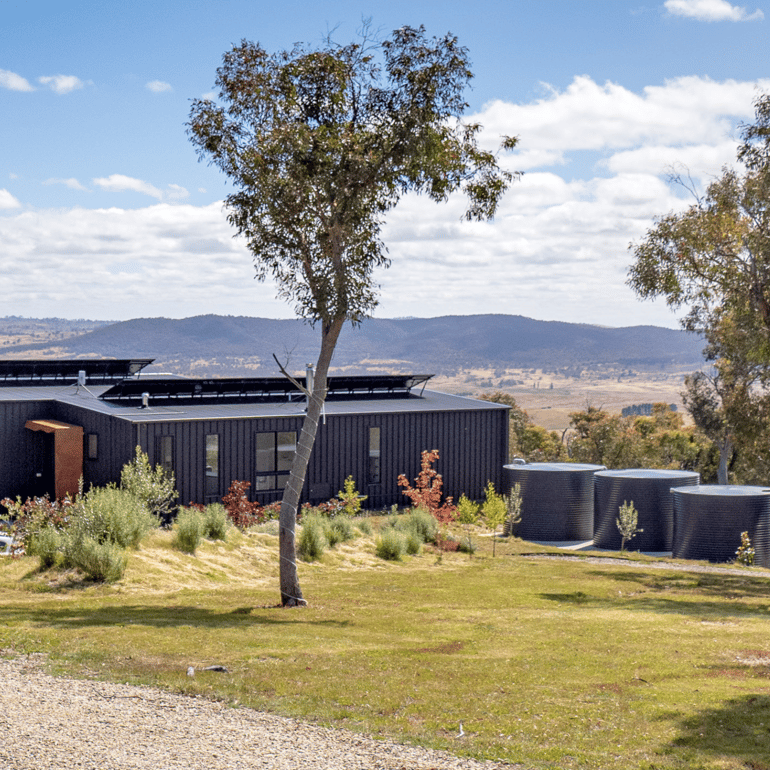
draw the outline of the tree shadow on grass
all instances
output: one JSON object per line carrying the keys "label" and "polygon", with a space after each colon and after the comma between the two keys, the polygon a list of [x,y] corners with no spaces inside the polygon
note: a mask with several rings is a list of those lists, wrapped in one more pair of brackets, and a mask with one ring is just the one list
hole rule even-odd
{"label": "tree shadow on grass", "polygon": [[345,628],[350,622],[330,619],[318,620],[307,616],[304,610],[275,607],[243,607],[232,610],[220,611],[194,606],[179,605],[162,607],[124,604],[114,604],[91,609],[73,608],[52,609],[48,607],[37,608],[5,606],[1,610],[6,624],[21,623],[32,623],[41,627],[78,628],[112,626],[150,626],[158,628],[184,626],[193,626],[201,628],[228,628],[298,624],[313,626]]}
{"label": "tree shadow on grass", "polygon": [[694,764],[700,765],[705,755],[722,760],[740,761],[747,770],[770,770],[770,695],[746,695],[739,698],[729,700],[717,707],[702,710],[691,716],[682,719],[678,725],[679,735],[663,750],[667,753],[679,754],[684,750],[693,754]]}
{"label": "tree shadow on grass", "polygon": [[603,608],[622,608],[634,611],[685,615],[698,617],[731,618],[759,617],[767,618],[770,611],[770,582],[768,578],[699,573],[684,573],[668,572],[657,574],[639,571],[614,571],[602,570],[588,573],[593,576],[632,585],[638,589],[615,595],[593,595],[580,591],[568,593],[541,593],[542,598],[566,604]]}

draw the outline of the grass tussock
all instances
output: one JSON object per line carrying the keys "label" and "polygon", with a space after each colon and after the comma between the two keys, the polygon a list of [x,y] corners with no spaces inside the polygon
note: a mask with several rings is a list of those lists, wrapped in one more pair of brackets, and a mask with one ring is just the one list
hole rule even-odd
{"label": "grass tussock", "polygon": [[[749,575],[687,572],[677,563],[664,570],[648,568],[652,560],[630,556],[599,564],[585,560],[533,559],[523,555],[550,550],[517,540],[499,540],[493,559],[491,538],[478,529],[476,555],[443,551],[425,542],[419,554],[388,562],[376,556],[377,541],[392,531],[405,539],[412,528],[398,523],[383,518],[370,521],[371,534],[340,542],[317,561],[298,565],[308,608],[287,610],[278,607],[278,542],[274,533],[230,530],[225,540],[202,539],[193,556],[174,547],[174,532],[155,531],[129,557],[123,577],[111,585],[79,584],[57,572],[37,569],[38,558],[0,559],[0,650],[47,652],[54,670],[148,684],[472,756],[507,761],[534,768],[605,768],[609,770],[744,770],[770,767],[770,570]],[[186,676],[187,666],[226,665],[228,674]]]}

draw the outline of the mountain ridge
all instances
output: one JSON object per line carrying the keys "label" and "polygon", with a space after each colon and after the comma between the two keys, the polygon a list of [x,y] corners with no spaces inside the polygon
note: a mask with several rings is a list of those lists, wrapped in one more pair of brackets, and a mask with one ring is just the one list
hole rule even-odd
{"label": "mountain ridge", "polygon": [[[599,370],[681,371],[702,368],[703,340],[687,332],[653,326],[610,327],[554,321],[540,321],[519,315],[481,314],[466,316],[448,315],[431,318],[366,319],[357,329],[347,325],[341,334],[332,368],[350,373],[402,370],[448,373],[469,368],[564,370],[594,369]],[[179,373],[226,376],[275,374],[274,355],[297,372],[317,357],[319,332],[301,320],[206,314],[182,319],[155,317],[108,323],[70,336],[27,344],[3,344],[0,357],[77,357],[156,358],[156,367]]]}

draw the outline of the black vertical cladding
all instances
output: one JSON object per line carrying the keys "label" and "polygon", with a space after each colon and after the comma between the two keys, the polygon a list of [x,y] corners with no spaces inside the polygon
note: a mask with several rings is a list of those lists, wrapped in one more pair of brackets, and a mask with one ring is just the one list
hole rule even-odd
{"label": "black vertical cladding", "polygon": [[[0,404],[0,468],[2,468],[2,483],[0,487],[0,499],[7,497],[14,498],[18,495],[23,498],[36,494],[36,473],[43,471],[40,465],[42,461],[40,437],[36,433],[25,428],[26,421],[37,419],[55,419],[54,402],[7,401]],[[25,458],[21,463],[18,458]]]}

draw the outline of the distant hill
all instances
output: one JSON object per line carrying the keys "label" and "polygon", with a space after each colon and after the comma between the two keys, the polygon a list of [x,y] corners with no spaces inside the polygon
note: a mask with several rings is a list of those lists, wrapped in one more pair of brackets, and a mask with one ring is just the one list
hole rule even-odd
{"label": "distant hill", "polygon": [[[489,367],[502,370],[528,368],[569,373],[584,370],[689,371],[702,367],[702,340],[681,331],[649,326],[614,328],[556,322],[546,322],[513,315],[477,315],[398,319],[368,319],[358,329],[348,326],[342,333],[332,368],[349,372],[400,371],[451,374],[463,369]],[[77,357],[156,358],[155,369],[209,376],[228,376],[275,373],[273,353],[294,372],[317,357],[319,332],[298,320],[275,320],[259,318],[206,315],[183,319],[145,318],[103,325],[80,334],[73,328],[65,339],[54,337],[43,343],[16,345],[6,343],[0,350],[0,357]]]}

